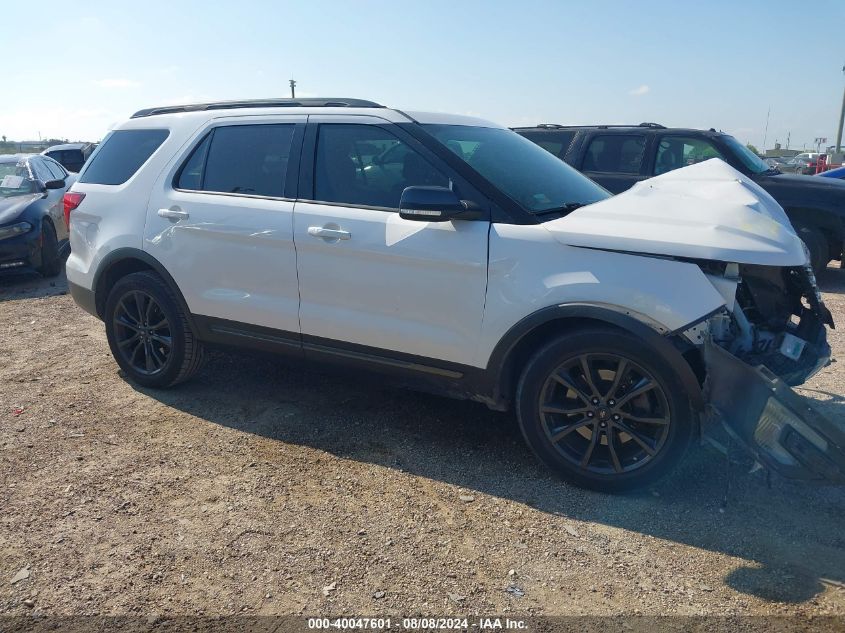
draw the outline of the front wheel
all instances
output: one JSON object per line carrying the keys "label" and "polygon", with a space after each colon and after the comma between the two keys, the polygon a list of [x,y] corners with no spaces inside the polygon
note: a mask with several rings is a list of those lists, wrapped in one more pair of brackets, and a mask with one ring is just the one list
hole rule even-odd
{"label": "front wheel", "polygon": [[117,281],[109,293],[106,303],[104,317],[108,342],[113,355],[120,367],[133,381],[148,387],[168,387],[188,379],[200,368],[203,358],[203,345],[196,338],[179,303],[168,285],[155,273],[148,271],[131,273]]}
{"label": "front wheel", "polygon": [[580,486],[607,492],[619,492],[647,485],[670,471],[687,451],[693,436],[693,414],[689,400],[673,368],[637,337],[622,330],[606,328],[594,328],[562,336],[540,349],[526,365],[517,389],[516,404],[518,419],[525,440],[540,460],[564,478]]}
{"label": "front wheel", "polygon": [[830,258],[830,251],[824,234],[819,228],[811,227],[798,227],[798,234],[807,248],[809,255],[810,264],[816,276],[826,268]]}
{"label": "front wheel", "polygon": [[40,239],[41,245],[40,250],[41,264],[38,270],[44,277],[55,277],[61,272],[62,266],[62,259],[59,250],[58,241],[55,229],[50,222],[43,220]]}

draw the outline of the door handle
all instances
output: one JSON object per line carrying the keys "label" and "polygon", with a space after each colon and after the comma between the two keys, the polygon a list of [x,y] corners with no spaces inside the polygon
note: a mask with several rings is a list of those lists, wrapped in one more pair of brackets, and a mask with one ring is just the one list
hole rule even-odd
{"label": "door handle", "polygon": [[312,226],[308,228],[308,234],[312,236],[322,238],[328,240],[347,240],[351,238],[351,233],[345,230],[327,227]]}
{"label": "door handle", "polygon": [[165,218],[172,220],[181,220],[189,218],[189,213],[181,210],[162,208],[157,211],[157,215],[160,217]]}

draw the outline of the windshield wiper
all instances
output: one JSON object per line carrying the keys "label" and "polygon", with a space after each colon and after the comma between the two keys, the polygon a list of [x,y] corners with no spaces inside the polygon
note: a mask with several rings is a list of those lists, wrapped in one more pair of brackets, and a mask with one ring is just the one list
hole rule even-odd
{"label": "windshield wiper", "polygon": [[591,202],[567,202],[560,206],[533,212],[537,215],[543,215],[555,213],[568,213],[573,211],[590,203]]}

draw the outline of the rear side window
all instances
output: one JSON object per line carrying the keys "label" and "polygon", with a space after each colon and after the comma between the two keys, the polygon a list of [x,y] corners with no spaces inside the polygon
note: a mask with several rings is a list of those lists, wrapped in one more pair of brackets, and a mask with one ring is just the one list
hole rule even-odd
{"label": "rear side window", "polygon": [[131,178],[165,140],[169,134],[168,130],[154,129],[143,130],[119,130],[112,133],[108,136],[80,178],[80,182],[85,183],[109,185],[121,185]]}
{"label": "rear side window", "polygon": [[620,135],[603,135],[595,136],[590,142],[584,160],[582,170],[610,173],[621,173],[638,174],[641,167],[646,140],[644,136],[618,134]]}
{"label": "rear side window", "polygon": [[284,187],[295,128],[295,124],[264,124],[260,125],[240,125],[215,128],[194,150],[183,166],[177,178],[176,188],[186,190],[278,197],[284,197]]}
{"label": "rear side window", "polygon": [[559,158],[563,159],[576,133],[575,131],[519,131],[519,133],[525,137]]}

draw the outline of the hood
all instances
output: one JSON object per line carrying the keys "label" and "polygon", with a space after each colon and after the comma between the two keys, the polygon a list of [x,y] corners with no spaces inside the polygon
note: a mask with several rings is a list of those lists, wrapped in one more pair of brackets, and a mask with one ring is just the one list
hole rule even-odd
{"label": "hood", "polygon": [[0,226],[15,221],[22,212],[33,202],[43,197],[43,194],[37,193],[33,194],[18,195],[6,198],[0,198]]}
{"label": "hood", "polygon": [[833,177],[819,178],[815,178],[814,175],[805,175],[782,173],[768,175],[768,178],[777,183],[803,187],[824,189],[845,192],[845,182]]}
{"label": "hood", "polygon": [[568,245],[618,251],[762,265],[785,266],[803,266],[807,260],[802,242],[796,235],[784,211],[772,197],[758,185],[720,159],[711,159],[637,183],[627,191],[608,199],[580,208],[566,216],[543,224],[559,242]]}

